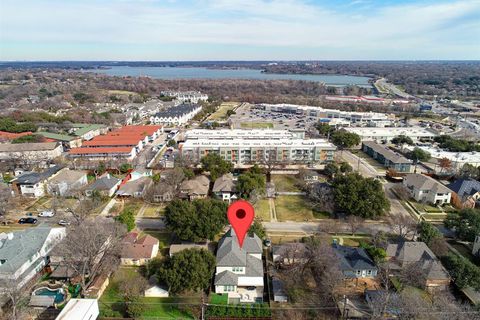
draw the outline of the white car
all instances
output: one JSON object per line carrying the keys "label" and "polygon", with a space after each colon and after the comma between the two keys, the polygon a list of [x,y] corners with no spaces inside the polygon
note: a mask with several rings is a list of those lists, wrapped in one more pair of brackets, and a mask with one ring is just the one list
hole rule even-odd
{"label": "white car", "polygon": [[38,216],[41,217],[53,217],[55,215],[53,211],[43,211],[41,212],[40,212]]}
{"label": "white car", "polygon": [[69,226],[71,223],[65,220],[60,220],[58,223],[58,225],[65,226]]}

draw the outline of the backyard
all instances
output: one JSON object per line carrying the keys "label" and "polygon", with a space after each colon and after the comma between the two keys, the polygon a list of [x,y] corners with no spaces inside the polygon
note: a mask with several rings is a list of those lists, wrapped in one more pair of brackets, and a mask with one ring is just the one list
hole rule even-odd
{"label": "backyard", "polygon": [[[140,298],[141,303],[145,305],[145,310],[143,313],[143,318],[155,317],[163,319],[194,319],[189,312],[181,310],[176,303],[190,303],[199,304],[199,295],[181,297],[165,298],[143,297]],[[110,283],[101,297],[99,301],[100,315],[106,317],[124,317],[124,307],[119,286],[123,280],[135,276],[138,272],[138,268],[127,268],[125,267],[118,270],[110,280]]]}
{"label": "backyard", "polygon": [[272,175],[271,177],[272,181],[275,185],[275,190],[278,192],[298,192],[302,191],[296,186],[298,178],[294,175]]}

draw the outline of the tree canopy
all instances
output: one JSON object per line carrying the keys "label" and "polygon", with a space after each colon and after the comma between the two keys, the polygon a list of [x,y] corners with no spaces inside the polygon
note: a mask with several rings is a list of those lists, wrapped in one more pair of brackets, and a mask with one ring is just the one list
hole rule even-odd
{"label": "tree canopy", "polygon": [[321,122],[319,122],[315,124],[315,128],[319,131],[319,134],[326,136],[334,131],[334,128],[327,123]]}
{"label": "tree canopy", "polygon": [[447,217],[444,222],[446,227],[455,229],[457,235],[461,240],[473,242],[475,240],[475,236],[480,234],[480,210],[472,209],[464,209],[456,213],[450,213]]}
{"label": "tree canopy", "polygon": [[4,131],[8,132],[17,133],[30,131],[34,132],[37,130],[37,126],[34,124],[30,122],[17,123],[16,121],[11,118],[7,117],[0,117],[0,131]]}
{"label": "tree canopy", "polygon": [[165,220],[167,227],[177,235],[182,240],[198,242],[206,239],[211,240],[227,225],[226,211],[228,205],[222,201],[211,199],[198,199],[191,202],[177,199],[169,203],[165,210]]}
{"label": "tree canopy", "polygon": [[449,254],[441,258],[443,264],[453,279],[455,283],[458,287],[463,288],[470,286],[476,289],[476,290],[480,290],[480,268],[475,265],[471,262],[465,258],[457,255],[453,253],[449,253]]}
{"label": "tree canopy", "polygon": [[334,198],[337,209],[346,213],[359,216],[366,218],[374,219],[386,214],[390,208],[390,204],[386,196],[380,181],[372,178],[365,178],[357,173],[350,173],[345,175],[340,175],[335,178],[332,183],[332,187],[334,188]]}
{"label": "tree canopy", "polygon": [[412,145],[414,144],[413,140],[409,137],[404,135],[401,135],[394,137],[391,142],[395,144],[405,144]]}
{"label": "tree canopy", "polygon": [[415,147],[413,151],[412,151],[406,156],[410,159],[416,161],[428,161],[431,157],[430,153],[421,149],[417,147]]}
{"label": "tree canopy", "polygon": [[264,239],[266,236],[266,231],[261,222],[255,219],[248,231],[249,235],[253,235],[253,233],[257,235],[260,239]]}
{"label": "tree canopy", "polygon": [[361,140],[360,136],[357,134],[342,130],[338,130],[331,134],[331,139],[333,143],[341,149],[350,148],[359,144],[360,144]]}
{"label": "tree canopy", "polygon": [[466,140],[453,138],[452,136],[446,135],[442,135],[434,138],[434,141],[438,143],[441,148],[453,152],[463,152],[480,151],[480,143],[473,141],[468,141]]}
{"label": "tree canopy", "polygon": [[214,153],[210,153],[201,159],[202,170],[210,172],[210,176],[213,182],[214,181],[221,176],[232,171],[233,169],[233,165],[232,163],[221,158],[220,155]]}
{"label": "tree canopy", "polygon": [[116,217],[116,220],[119,222],[124,224],[129,232],[135,228],[135,217],[134,212],[132,208],[126,208],[121,212],[119,216]]}
{"label": "tree canopy", "polygon": [[422,221],[419,225],[418,229],[419,229],[420,240],[424,242],[429,246],[430,246],[434,239],[441,238],[442,236],[441,232],[434,226],[432,224],[425,221]]}
{"label": "tree canopy", "polygon": [[238,192],[242,198],[246,199],[250,198],[252,192],[256,190],[258,193],[262,193],[265,188],[265,183],[264,174],[259,173],[255,170],[251,170],[238,176],[236,187]]}
{"label": "tree canopy", "polygon": [[197,291],[205,289],[209,287],[215,267],[215,257],[207,250],[193,248],[195,249],[187,249],[177,253],[163,261],[160,265],[156,273],[159,280],[167,284],[169,292],[173,294],[176,294],[187,291]]}

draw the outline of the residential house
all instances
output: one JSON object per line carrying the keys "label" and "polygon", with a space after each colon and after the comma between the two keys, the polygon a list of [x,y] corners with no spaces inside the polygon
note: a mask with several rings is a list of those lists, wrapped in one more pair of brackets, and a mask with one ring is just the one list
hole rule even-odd
{"label": "residential house", "polygon": [[230,202],[235,200],[238,198],[236,194],[235,181],[233,174],[229,173],[225,174],[217,179],[215,181],[212,191],[215,195],[224,201]]}
{"label": "residential house", "polygon": [[88,184],[87,173],[84,171],[71,170],[65,167],[47,182],[47,193],[52,195],[65,196],[71,196],[74,192],[79,190]]}
{"label": "residential house", "polygon": [[168,202],[173,200],[175,195],[175,191],[173,186],[170,186],[164,183],[156,183],[158,184],[153,184],[151,185],[149,190],[147,190],[147,194],[151,196],[148,197],[149,201],[158,202]]}
{"label": "residential house", "polygon": [[399,272],[408,265],[416,263],[418,267],[423,269],[426,279],[425,286],[430,289],[439,288],[444,288],[450,284],[450,278],[448,273],[434,254],[424,242],[402,242],[388,244],[386,251],[387,255],[387,259],[390,269],[394,272]]}
{"label": "residential house", "polygon": [[133,181],[140,178],[145,177],[151,177],[152,175],[152,170],[150,169],[143,168],[139,168],[130,172],[130,180],[128,181]]}
{"label": "residential house", "polygon": [[301,174],[301,179],[307,184],[318,182],[320,175],[316,172],[312,170],[304,170]]}
{"label": "residential house", "polygon": [[28,228],[24,230],[0,234],[0,289],[11,284],[11,280],[19,288],[21,288],[46,266],[49,262],[49,252],[66,236],[65,228],[54,228],[42,226],[34,228]]}
{"label": "residential house", "polygon": [[380,163],[385,167],[402,173],[406,172],[408,173],[412,171],[412,166],[413,162],[401,155],[391,150],[387,147],[379,144],[373,141],[364,141],[362,144],[362,150],[367,154]]}
{"label": "residential house", "polygon": [[451,195],[452,191],[434,179],[428,176],[420,174],[414,173],[412,174],[408,174],[404,177],[403,184],[409,191],[412,198],[419,202],[427,202],[435,205],[439,205],[451,202]]}
{"label": "residential house", "polygon": [[197,199],[202,199],[207,197],[209,189],[210,181],[205,175],[199,175],[192,179],[182,182],[180,189],[180,196],[188,199],[191,201]]}
{"label": "residential house", "polygon": [[242,248],[239,247],[237,236],[231,228],[219,241],[216,259],[216,268],[214,284],[216,293],[223,294],[227,294],[229,303],[254,303],[263,301],[264,275],[262,259],[262,241],[256,234],[251,235],[246,235]]}
{"label": "residential house", "polygon": [[47,182],[57,174],[62,168],[61,166],[54,166],[47,169],[42,172],[25,172],[15,178],[11,181],[13,190],[17,193],[25,196],[32,197],[41,197],[45,195]]}
{"label": "residential house", "polygon": [[461,202],[462,208],[474,208],[480,200],[480,182],[476,180],[472,179],[459,179],[450,184],[446,186],[455,193],[458,197]]}
{"label": "residential house", "polygon": [[208,244],[202,244],[188,243],[186,244],[174,244],[170,245],[169,252],[169,256],[171,257],[175,254],[184,250],[191,249],[203,249],[208,250]]}
{"label": "residential house", "polygon": [[118,191],[116,192],[117,196],[139,198],[143,198],[146,192],[153,182],[150,177],[142,177],[134,180],[130,180],[119,187]]}
{"label": "residential house", "polygon": [[98,192],[102,195],[110,197],[113,196],[116,191],[121,183],[120,179],[114,177],[107,173],[99,178],[85,189],[85,194],[91,197],[94,192]]}
{"label": "residential house", "polygon": [[97,299],[79,299],[72,298],[68,302],[62,309],[61,313],[54,320],[94,320],[98,318],[99,314],[99,308]]}
{"label": "residential house", "polygon": [[43,143],[38,143],[4,144],[0,144],[0,161],[13,160],[17,160],[27,164],[33,164],[38,165],[39,163],[46,162],[50,161],[61,156],[63,152],[63,148],[61,144],[56,142],[41,142]]}
{"label": "residential house", "polygon": [[292,243],[287,243],[279,245],[272,246],[272,254],[274,263],[278,263],[284,265],[289,265],[300,262],[304,262],[306,258],[305,257],[307,250],[305,243],[297,242]]}
{"label": "residential house", "polygon": [[336,254],[340,261],[340,268],[345,278],[371,278],[376,277],[378,270],[374,262],[363,248],[359,248],[339,245],[334,243],[333,247]]}
{"label": "residential house", "polygon": [[124,265],[135,265],[137,266],[146,264],[148,261],[157,256],[159,249],[159,241],[155,238],[147,234],[147,235],[140,236],[138,232],[130,232],[124,237],[122,244],[123,244],[121,254],[121,263]]}
{"label": "residential house", "polygon": [[272,277],[272,289],[274,298],[274,302],[284,303],[288,302],[288,296],[285,289],[283,281],[277,277],[273,276],[275,277]]}

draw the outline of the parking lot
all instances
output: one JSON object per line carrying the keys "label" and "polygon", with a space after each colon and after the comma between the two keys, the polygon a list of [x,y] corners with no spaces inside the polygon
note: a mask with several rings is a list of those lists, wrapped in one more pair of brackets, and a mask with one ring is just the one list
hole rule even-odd
{"label": "parking lot", "polygon": [[307,129],[318,121],[315,117],[307,117],[303,115],[288,114],[266,111],[255,108],[255,105],[245,104],[236,110],[236,114],[232,115],[230,119],[234,127],[238,129],[243,129],[247,128],[252,129],[266,128],[283,129]]}

